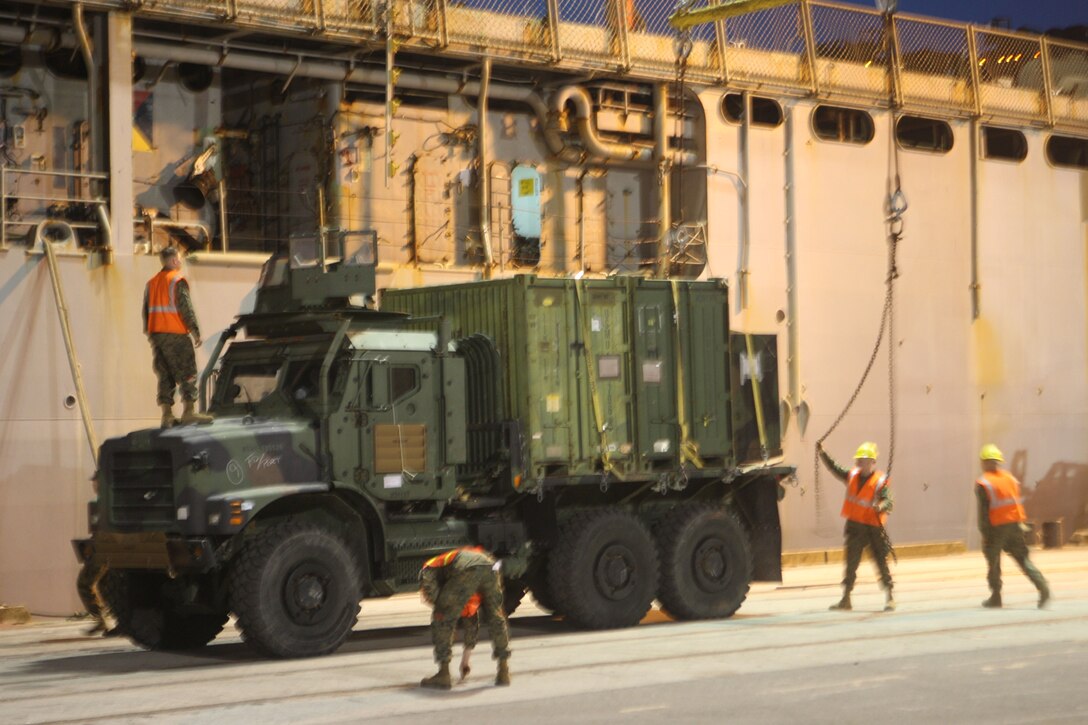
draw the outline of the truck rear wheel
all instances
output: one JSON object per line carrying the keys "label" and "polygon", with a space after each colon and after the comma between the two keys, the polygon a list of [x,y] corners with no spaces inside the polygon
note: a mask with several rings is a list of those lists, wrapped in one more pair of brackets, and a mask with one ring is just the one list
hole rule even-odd
{"label": "truck rear wheel", "polygon": [[752,566],[747,537],[741,525],[724,506],[706,504],[685,504],[672,511],[656,529],[662,568],[659,598],[664,610],[675,619],[703,619],[728,617],[735,613],[746,598],[751,578]]}
{"label": "truck rear wheel", "polygon": [[551,553],[548,565],[548,583],[559,610],[574,625],[589,629],[619,628],[636,625],[647,613],[655,596],[658,584],[658,558],[652,537],[646,526],[634,515],[618,509],[604,509],[577,514],[561,528],[557,544]]}
{"label": "truck rear wheel", "polygon": [[232,565],[230,575],[230,601],[244,640],[260,652],[274,657],[302,657],[326,654],[334,651],[346,640],[356,621],[361,593],[359,567],[346,542],[335,534],[315,524],[288,517],[247,538]]}
{"label": "truck rear wheel", "polygon": [[164,586],[169,580],[165,574],[110,570],[99,581],[98,590],[103,602],[116,621],[118,630],[133,642],[147,649],[169,651],[201,648],[211,641],[222,631],[228,617],[228,613],[192,613],[179,611],[164,593]]}

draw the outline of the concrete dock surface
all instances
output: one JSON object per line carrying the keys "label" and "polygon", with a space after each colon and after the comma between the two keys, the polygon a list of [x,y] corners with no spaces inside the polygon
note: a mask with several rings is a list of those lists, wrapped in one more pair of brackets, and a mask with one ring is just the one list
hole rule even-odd
{"label": "concrete dock surface", "polygon": [[35,619],[29,625],[0,625],[0,723],[300,723],[407,722],[552,723],[556,722],[897,723],[1088,723],[1088,547],[1032,551],[1032,559],[1050,581],[1054,598],[1046,609],[1036,609],[1036,592],[1010,559],[1004,559],[1004,609],[983,609],[979,604],[988,594],[983,556],[978,552],[902,560],[893,568],[899,610],[887,614],[871,563],[862,562],[852,612],[831,612],[826,608],[840,596],[841,563],[787,568],[782,584],[756,583],[739,613],[726,621],[674,622],[654,609],[635,629],[580,632],[536,608],[529,597],[511,618],[513,685],[507,689],[493,686],[494,668],[486,638],[476,650],[471,677],[448,692],[422,691],[418,680],[434,671],[429,640],[429,612],[413,594],[364,603],[357,627],[346,645],[332,656],[302,660],[260,660],[240,640],[232,624],[208,647],[189,654],[146,652],[122,640],[83,636],[89,622]]}

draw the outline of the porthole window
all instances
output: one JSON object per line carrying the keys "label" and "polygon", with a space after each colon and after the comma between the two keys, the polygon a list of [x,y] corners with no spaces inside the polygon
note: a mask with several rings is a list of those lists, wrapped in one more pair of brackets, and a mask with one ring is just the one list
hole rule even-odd
{"label": "porthole window", "polygon": [[823,105],[815,107],[812,118],[814,134],[822,140],[865,145],[873,139],[875,130],[873,120],[870,114],[864,111],[850,108]]}
{"label": "porthole window", "polygon": [[983,158],[1017,161],[1023,161],[1027,155],[1027,141],[1023,133],[1017,130],[986,126],[982,126],[982,148]]}
{"label": "porthole window", "polygon": [[951,126],[945,121],[921,117],[903,115],[896,121],[896,138],[901,148],[906,149],[926,151],[937,153],[947,153],[952,149],[954,138]]}
{"label": "porthole window", "polygon": [[[757,96],[751,96],[751,124],[755,126],[776,127],[783,123],[783,114],[780,104],[773,99]],[[744,100],[743,94],[731,93],[723,97],[721,106],[724,117],[731,122],[738,123],[743,122]]]}
{"label": "porthole window", "polygon": [[1046,142],[1046,157],[1052,165],[1080,169],[1088,169],[1088,139],[1053,135]]}

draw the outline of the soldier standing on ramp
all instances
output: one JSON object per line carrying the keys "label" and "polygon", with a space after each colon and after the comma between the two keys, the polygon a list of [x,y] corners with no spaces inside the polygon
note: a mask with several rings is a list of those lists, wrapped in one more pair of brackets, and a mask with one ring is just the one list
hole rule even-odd
{"label": "soldier standing on ramp", "polygon": [[162,410],[161,427],[168,428],[180,422],[173,414],[174,390],[180,386],[184,407],[180,423],[210,423],[213,417],[195,412],[197,374],[194,347],[201,345],[200,331],[190,298],[188,284],[180,271],[181,261],[178,249],[166,246],[160,253],[162,270],[147,282],[143,303],[144,328],[153,351],[153,364],[158,380],[157,400]]}
{"label": "soldier standing on ramp", "polygon": [[884,524],[893,504],[887,475],[876,469],[877,447],[875,443],[864,441],[855,452],[855,467],[849,470],[842,467],[818,444],[819,456],[830,471],[847,486],[841,514],[846,520],[844,531],[845,543],[845,569],[842,600],[830,607],[831,610],[852,610],[850,595],[856,580],[856,572],[863,550],[869,547],[886,593],[885,611],[893,611],[896,605],[893,595],[893,581],[887,562],[891,547],[884,530]]}
{"label": "soldier standing on ramp", "polygon": [[1003,453],[993,444],[987,444],[981,449],[980,456],[983,474],[976,482],[975,490],[978,502],[978,524],[983,540],[983,551],[988,567],[988,581],[992,596],[981,604],[988,608],[1002,608],[1001,552],[1007,551],[1039,591],[1038,607],[1043,608],[1051,597],[1046,579],[1030,560],[1022,526],[1026,518],[1020,494],[1020,485],[1017,479],[999,465],[1004,462]]}
{"label": "soldier standing on ramp", "polygon": [[449,668],[456,624],[473,595],[479,594],[482,615],[489,628],[494,658],[498,661],[495,685],[510,685],[508,662],[510,655],[509,638],[505,613],[503,609],[503,594],[500,572],[501,564],[479,547],[462,547],[437,556],[426,562],[420,572],[421,592],[424,600],[433,607],[431,630],[436,662],[440,665],[436,674],[421,681],[422,688],[451,689],[452,683]]}

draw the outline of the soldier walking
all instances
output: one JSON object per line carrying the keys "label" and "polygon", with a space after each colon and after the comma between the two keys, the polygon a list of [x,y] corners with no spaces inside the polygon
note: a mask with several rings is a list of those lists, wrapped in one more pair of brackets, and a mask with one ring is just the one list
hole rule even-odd
{"label": "soldier walking", "polygon": [[841,515],[846,519],[844,530],[845,548],[845,570],[843,582],[843,595],[840,601],[830,607],[831,610],[852,610],[851,593],[856,580],[856,572],[864,549],[868,547],[879,571],[886,598],[884,611],[894,611],[896,605],[893,595],[893,581],[887,562],[891,547],[883,526],[893,505],[887,474],[876,469],[877,447],[875,443],[863,442],[855,453],[855,467],[848,470],[840,465],[817,443],[820,458],[834,476],[845,483],[846,489]]}
{"label": "soldier walking", "polygon": [[195,412],[195,403],[197,396],[197,377],[194,344],[198,347],[202,344],[199,328],[190,298],[188,284],[180,271],[181,259],[178,250],[168,246],[159,253],[163,269],[147,282],[143,303],[144,328],[153,351],[153,366],[158,379],[157,401],[162,411],[161,427],[167,428],[179,423],[173,412],[175,390],[180,387],[184,408],[180,423],[210,423],[213,417]]}
{"label": "soldier walking", "polygon": [[[479,595],[481,615],[489,628],[494,659],[498,661],[495,685],[510,685],[508,662],[510,655],[509,638],[505,613],[503,609],[503,595],[500,571],[501,564],[479,547],[462,547],[434,557],[426,562],[420,572],[421,592],[423,599],[433,607],[431,631],[435,660],[439,665],[438,673],[421,681],[422,688],[451,689],[452,683],[449,669],[456,625],[474,595]],[[466,621],[466,650],[471,650],[469,642],[471,622]],[[462,660],[462,677],[467,673],[467,657]]]}
{"label": "soldier walking", "polygon": [[1025,511],[1022,504],[1019,481],[1000,465],[1005,461],[1002,452],[994,444],[987,444],[979,451],[983,474],[976,482],[975,489],[978,505],[978,526],[982,536],[982,546],[988,569],[988,583],[992,595],[981,605],[990,608],[1002,608],[1001,552],[1006,552],[1012,557],[1039,592],[1038,607],[1043,608],[1051,597],[1046,579],[1031,562],[1024,534]]}

